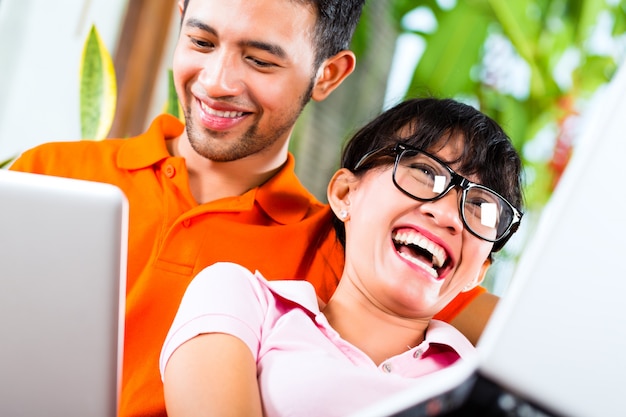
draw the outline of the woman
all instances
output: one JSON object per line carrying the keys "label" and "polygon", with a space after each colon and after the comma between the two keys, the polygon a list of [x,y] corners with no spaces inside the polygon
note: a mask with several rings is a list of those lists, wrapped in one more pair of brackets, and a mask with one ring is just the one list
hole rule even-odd
{"label": "woman", "polygon": [[329,182],[328,195],[338,237],[345,245],[346,263],[340,284],[328,304],[319,308],[313,288],[304,281],[269,281],[234,264],[219,263],[201,272],[190,285],[163,348],[161,364],[168,415],[297,415],[326,416],[347,414],[418,382],[415,378],[435,372],[474,352],[472,346],[456,329],[431,317],[459,293],[480,284],[491,261],[491,253],[500,249],[518,227],[521,217],[520,159],[505,133],[494,121],[473,108],[453,100],[411,99],[390,109],[361,129],[348,143],[343,153],[342,167]]}

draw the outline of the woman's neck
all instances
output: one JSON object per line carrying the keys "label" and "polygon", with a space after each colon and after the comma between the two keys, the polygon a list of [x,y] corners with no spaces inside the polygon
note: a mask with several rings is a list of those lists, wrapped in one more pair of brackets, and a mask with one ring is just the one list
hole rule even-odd
{"label": "woman's neck", "polygon": [[390,357],[400,354],[413,347],[418,346],[423,340],[431,318],[417,319],[410,319],[398,316],[377,306],[355,287],[346,284],[343,277],[334,295],[324,308],[323,313],[332,327],[339,333],[342,338],[360,349],[366,354],[378,365]]}

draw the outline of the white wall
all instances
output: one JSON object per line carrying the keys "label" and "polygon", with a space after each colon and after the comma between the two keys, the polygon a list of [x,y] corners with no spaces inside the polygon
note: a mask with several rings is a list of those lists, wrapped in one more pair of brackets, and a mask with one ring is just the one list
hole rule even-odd
{"label": "white wall", "polygon": [[146,127],[147,128],[154,117],[163,113],[168,97],[168,72],[172,67],[173,55],[178,38],[181,19],[177,0],[174,5],[175,10],[172,14],[172,19],[169,28],[169,35],[164,46],[163,55],[161,59],[160,68],[157,73],[157,78],[153,92],[152,102],[149,105]]}
{"label": "white wall", "polygon": [[77,140],[80,135],[79,108],[79,81],[78,74],[83,43],[92,24],[95,23],[109,51],[113,54],[124,16],[127,0],[0,0],[0,161],[16,155],[24,150],[41,143],[56,140]]}

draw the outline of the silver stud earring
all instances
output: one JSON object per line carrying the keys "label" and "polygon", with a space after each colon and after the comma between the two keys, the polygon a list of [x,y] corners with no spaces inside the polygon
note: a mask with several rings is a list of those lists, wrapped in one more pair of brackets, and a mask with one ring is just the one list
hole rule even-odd
{"label": "silver stud earring", "polygon": [[339,214],[339,217],[341,220],[345,220],[348,216],[348,211],[344,209],[342,209]]}

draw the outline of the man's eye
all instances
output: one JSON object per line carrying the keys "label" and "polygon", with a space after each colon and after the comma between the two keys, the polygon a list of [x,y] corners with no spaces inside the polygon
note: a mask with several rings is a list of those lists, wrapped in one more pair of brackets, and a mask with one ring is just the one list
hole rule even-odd
{"label": "man's eye", "polygon": [[208,41],[201,40],[196,38],[190,38],[193,45],[194,45],[199,48],[205,49],[210,48],[211,48],[215,45],[212,42]]}
{"label": "man's eye", "polygon": [[271,68],[275,66],[275,64],[270,62],[265,61],[254,57],[247,57],[247,60],[253,64],[255,66],[261,68]]}

